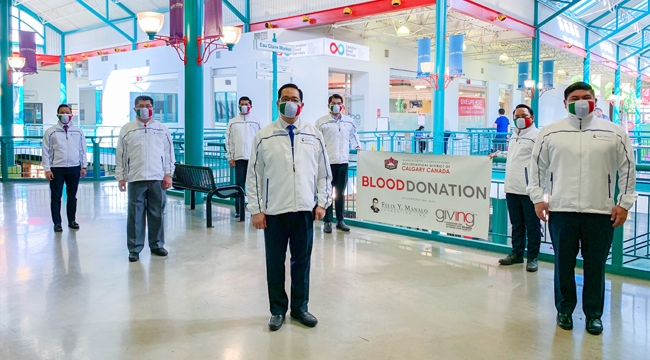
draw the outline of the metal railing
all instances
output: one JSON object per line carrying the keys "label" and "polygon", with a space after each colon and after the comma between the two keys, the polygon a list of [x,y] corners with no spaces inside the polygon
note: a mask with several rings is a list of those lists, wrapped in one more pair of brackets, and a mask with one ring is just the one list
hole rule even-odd
{"label": "metal railing", "polygon": [[[629,213],[629,221],[625,224],[621,242],[615,242],[609,262],[650,272],[650,164],[637,164],[637,190],[640,198]],[[20,136],[18,137],[0,137],[0,159],[4,159],[3,154],[8,154],[13,163],[5,169],[1,163],[3,179],[13,180],[29,178],[44,178],[40,166],[41,136]],[[505,248],[511,246],[511,233],[503,189],[504,169],[504,159],[497,159],[493,167],[490,214],[490,227],[488,239],[471,239],[475,241],[494,244]],[[94,180],[112,179],[115,169],[115,150],[116,136],[87,136],[89,170],[88,177]],[[225,137],[223,131],[214,131],[205,135],[204,148],[204,164],[214,170],[215,179],[219,185],[234,184],[234,173],[227,160],[225,148]],[[345,194],[345,217],[352,219],[356,219],[356,151],[352,150],[351,154],[348,183]],[[456,146],[452,153],[458,154],[458,149],[464,149],[476,155],[484,155],[488,153],[489,145],[484,147],[483,142],[491,145],[488,135],[477,135],[473,141],[471,137],[463,140],[470,145],[464,147]],[[177,162],[184,162],[184,135],[179,132],[174,132],[174,149]],[[541,225],[542,239],[542,253],[554,254],[549,234],[545,225]],[[375,139],[366,139],[364,149],[371,143],[394,141],[399,137],[392,133],[386,134],[372,134]],[[427,230],[424,223],[420,230]],[[477,242],[465,244],[475,246]]]}

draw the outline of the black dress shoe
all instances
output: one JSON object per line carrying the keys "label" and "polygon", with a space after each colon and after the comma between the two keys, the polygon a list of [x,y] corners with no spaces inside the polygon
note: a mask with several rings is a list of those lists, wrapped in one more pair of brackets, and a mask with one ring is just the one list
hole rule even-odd
{"label": "black dress shoe", "polygon": [[151,253],[158,256],[164,257],[168,255],[168,251],[163,248],[159,248],[151,250]]}
{"label": "black dress shoe", "polygon": [[129,256],[129,261],[131,262],[135,262],[139,260],[139,254],[137,253],[130,253]]}
{"label": "black dress shoe", "polygon": [[291,318],[298,321],[299,322],[308,327],[314,327],[317,325],[318,321],[313,315],[308,312],[302,312],[302,313],[291,311],[290,314]]}
{"label": "black dress shoe", "polygon": [[508,265],[519,264],[524,262],[524,260],[523,256],[517,256],[516,254],[512,253],[510,254],[504,258],[499,260],[499,264],[504,265]]}
{"label": "black dress shoe", "polygon": [[538,259],[536,258],[531,258],[527,260],[527,264],[526,269],[528,272],[537,272],[538,270]]}
{"label": "black dress shoe", "polygon": [[280,329],[282,327],[284,320],[285,316],[283,315],[272,315],[268,322],[269,329],[272,331],[276,331]]}
{"label": "black dress shoe", "polygon": [[350,230],[350,228],[342,221],[341,221],[337,223],[336,228],[340,230],[345,232],[349,232]]}
{"label": "black dress shoe", "polygon": [[235,218],[239,218],[240,217],[240,213],[238,212],[237,211],[234,215]]}
{"label": "black dress shoe", "polygon": [[566,314],[558,313],[556,319],[557,325],[561,328],[565,330],[572,330],[573,328],[573,324],[572,315],[570,314]]}
{"label": "black dress shoe", "polygon": [[54,227],[54,232],[63,232],[63,228],[62,228],[61,224],[55,224]]}
{"label": "black dress shoe", "polygon": [[71,221],[73,222],[69,222],[68,227],[74,229],[78,229],[80,228],[79,224],[75,221]]}
{"label": "black dress shoe", "polygon": [[596,335],[600,335],[603,331],[603,325],[601,320],[599,319],[591,318],[587,318],[586,326],[586,330],[589,334]]}
{"label": "black dress shoe", "polygon": [[323,229],[324,233],[328,233],[328,234],[332,232],[332,226],[331,222],[326,222],[324,223],[324,227]]}

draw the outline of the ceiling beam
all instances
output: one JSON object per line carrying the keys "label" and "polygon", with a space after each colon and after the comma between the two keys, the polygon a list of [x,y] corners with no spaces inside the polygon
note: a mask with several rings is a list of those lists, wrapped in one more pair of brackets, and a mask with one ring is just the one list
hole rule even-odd
{"label": "ceiling beam", "polygon": [[132,37],[125,32],[108,19],[102,15],[92,7],[83,0],[77,0],[77,2],[97,18],[104,22],[106,24],[111,27],[123,36],[132,43],[136,43],[136,38]]}
{"label": "ceiling beam", "polygon": [[48,23],[45,23],[43,18],[35,13],[35,12],[28,8],[24,5],[20,4],[15,6],[22,11],[26,13],[36,19],[40,21],[44,26],[49,28],[53,30],[55,32],[60,35],[64,34],[61,30],[54,26]]}

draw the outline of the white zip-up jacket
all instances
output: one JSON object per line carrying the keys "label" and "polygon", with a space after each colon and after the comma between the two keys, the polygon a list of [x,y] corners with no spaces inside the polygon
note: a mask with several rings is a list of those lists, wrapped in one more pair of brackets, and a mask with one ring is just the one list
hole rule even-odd
{"label": "white zip-up jacket", "polygon": [[330,164],[347,164],[349,161],[351,147],[355,149],[360,146],[360,144],[354,120],[342,113],[340,119],[336,119],[330,114],[329,114],[317,120],[315,125],[323,135],[326,148]]}
{"label": "white zip-up jacket", "polygon": [[514,132],[509,142],[507,157],[505,179],[504,189],[506,193],[520,195],[527,195],[527,187],[529,183],[530,175],[530,165],[532,152],[535,142],[540,130],[533,125],[530,127],[522,130],[518,133]]}
{"label": "white zip-up jacket", "polygon": [[130,182],[153,180],[162,180],[166,174],[172,175],[174,171],[175,155],[171,136],[167,127],[155,120],[151,119],[146,124],[138,120],[133,120],[122,127],[119,137],[116,152],[116,168],[115,179]]}
{"label": "white zip-up jacket", "polygon": [[260,123],[258,119],[251,115],[241,115],[241,114],[229,121],[226,131],[226,144],[227,160],[249,160],[254,137],[260,129]]}
{"label": "white zip-up jacket", "polygon": [[267,215],[275,215],[303,211],[312,211],[318,205],[326,209],[331,205],[332,199],[331,172],[325,147],[321,133],[312,125],[300,119],[295,124],[293,150],[286,126],[290,125],[280,119],[261,129],[255,137],[254,144],[248,168],[246,185],[248,200],[248,209],[253,214],[263,213]]}
{"label": "white zip-up jacket", "polygon": [[[627,133],[619,126],[608,121],[594,118],[593,114],[582,120],[572,116],[546,126],[540,131],[533,150],[528,191],[533,203],[537,204],[544,201],[544,183],[549,194],[549,212],[570,212],[604,214],[611,214],[614,206],[618,205],[628,210],[632,207],[638,196],[635,192],[636,178],[633,150]],[[614,199],[615,183],[617,174],[620,193],[616,203]]]}
{"label": "white zip-up jacket", "polygon": [[82,168],[87,168],[87,150],[86,139],[81,129],[70,123],[67,134],[60,122],[45,131],[42,143],[42,165],[45,171],[50,171],[54,167],[75,167],[79,166]]}

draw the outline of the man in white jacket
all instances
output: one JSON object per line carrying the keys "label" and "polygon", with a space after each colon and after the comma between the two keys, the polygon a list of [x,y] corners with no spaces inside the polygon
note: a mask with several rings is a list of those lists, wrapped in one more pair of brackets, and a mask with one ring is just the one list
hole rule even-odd
{"label": "man in white jacket", "polygon": [[[360,152],[361,148],[354,120],[344,114],[345,107],[343,97],[337,94],[334,94],[328,98],[329,114],[317,120],[315,125],[323,135],[332,173],[332,185],[336,191],[335,203],[337,224],[336,228],[349,233],[350,229],[344,222],[345,189],[348,181],[348,166],[350,155],[350,149],[353,148]],[[333,207],[331,206],[327,208],[324,223],[324,233],[332,233]]]}
{"label": "man in white jacket", "polygon": [[80,227],[76,220],[77,201],[76,196],[80,178],[86,176],[87,161],[86,156],[87,152],[86,139],[81,129],[74,126],[72,122],[73,115],[69,106],[65,104],[60,104],[57,110],[58,123],[45,131],[42,143],[42,165],[45,171],[45,177],[50,181],[51,199],[51,213],[55,232],[62,232],[61,201],[64,184],[66,185],[67,202],[66,208],[68,227],[72,229],[79,229]]}
{"label": "man in white jacket", "polygon": [[[513,113],[514,125],[514,133],[509,142],[507,157],[504,187],[509,215],[512,226],[512,253],[498,262],[502,265],[510,265],[523,263],[525,250],[528,248],[526,270],[530,272],[538,271],[538,257],[541,242],[540,223],[535,211],[535,207],[527,193],[527,188],[530,176],[529,172],[532,151],[539,131],[534,123],[534,114],[532,109],[524,104],[519,104]],[[505,153],[497,152],[492,157]]]}
{"label": "man in white jacket", "polygon": [[152,254],[160,256],[167,256],[168,252],[164,249],[164,211],[166,200],[166,190],[172,186],[172,175],[174,171],[175,158],[172,139],[167,127],[152,118],[154,101],[151,97],[142,95],[135,98],[135,106],[136,120],[130,122],[123,126],[120,132],[116,152],[116,178],[119,182],[119,191],[126,191],[128,187],[127,245],[129,252],[129,261],[134,262],[139,260],[139,254],[144,247],[145,239],[145,228],[147,224],[149,246]]}
{"label": "man in white jacket", "polygon": [[[251,115],[252,101],[250,98],[244,96],[239,99],[239,105],[240,115],[230,120],[226,132],[226,146],[227,158],[231,167],[235,169],[235,184],[245,189],[247,169],[254,137],[260,129],[260,122],[255,116]],[[235,217],[239,217],[240,212],[244,210],[239,208],[239,203],[235,201]]]}
{"label": "man in white jacket", "polygon": [[288,244],[291,254],[291,309],[290,316],[306,326],[315,327],[318,320],[308,312],[310,262],[313,240],[313,222],[323,218],[326,209],[331,203],[331,181],[330,168],[322,134],[315,127],[299,117],[303,105],[303,92],[295,84],[286,84],[280,88],[277,105],[281,115],[278,120],[263,128],[255,137],[249,165],[247,180],[249,207],[252,217],[252,225],[257,229],[263,229],[265,238],[267,279],[271,316],[268,325],[273,332],[282,326],[289,303],[285,288],[285,259]]}
{"label": "man in white jacket", "polygon": [[[632,147],[627,133],[619,126],[594,116],[596,101],[592,87],[580,81],[568,87],[564,93],[568,117],[548,125],[541,130],[534,147],[531,164],[531,179],[528,190],[539,218],[543,221],[549,221],[550,233],[555,252],[555,302],[558,313],[556,320],[561,329],[571,330],[573,326],[572,314],[577,304],[575,273],[576,257],[580,249],[584,260],[584,281],[582,298],[583,310],[586,317],[586,331],[597,336],[604,330],[601,319],[604,307],[605,281],[605,266],[612,243],[614,229],[625,224],[629,210],[636,200],[635,186],[636,174]],[[617,176],[620,195],[615,200],[614,195]],[[548,202],[545,201],[545,187],[548,194]]]}

